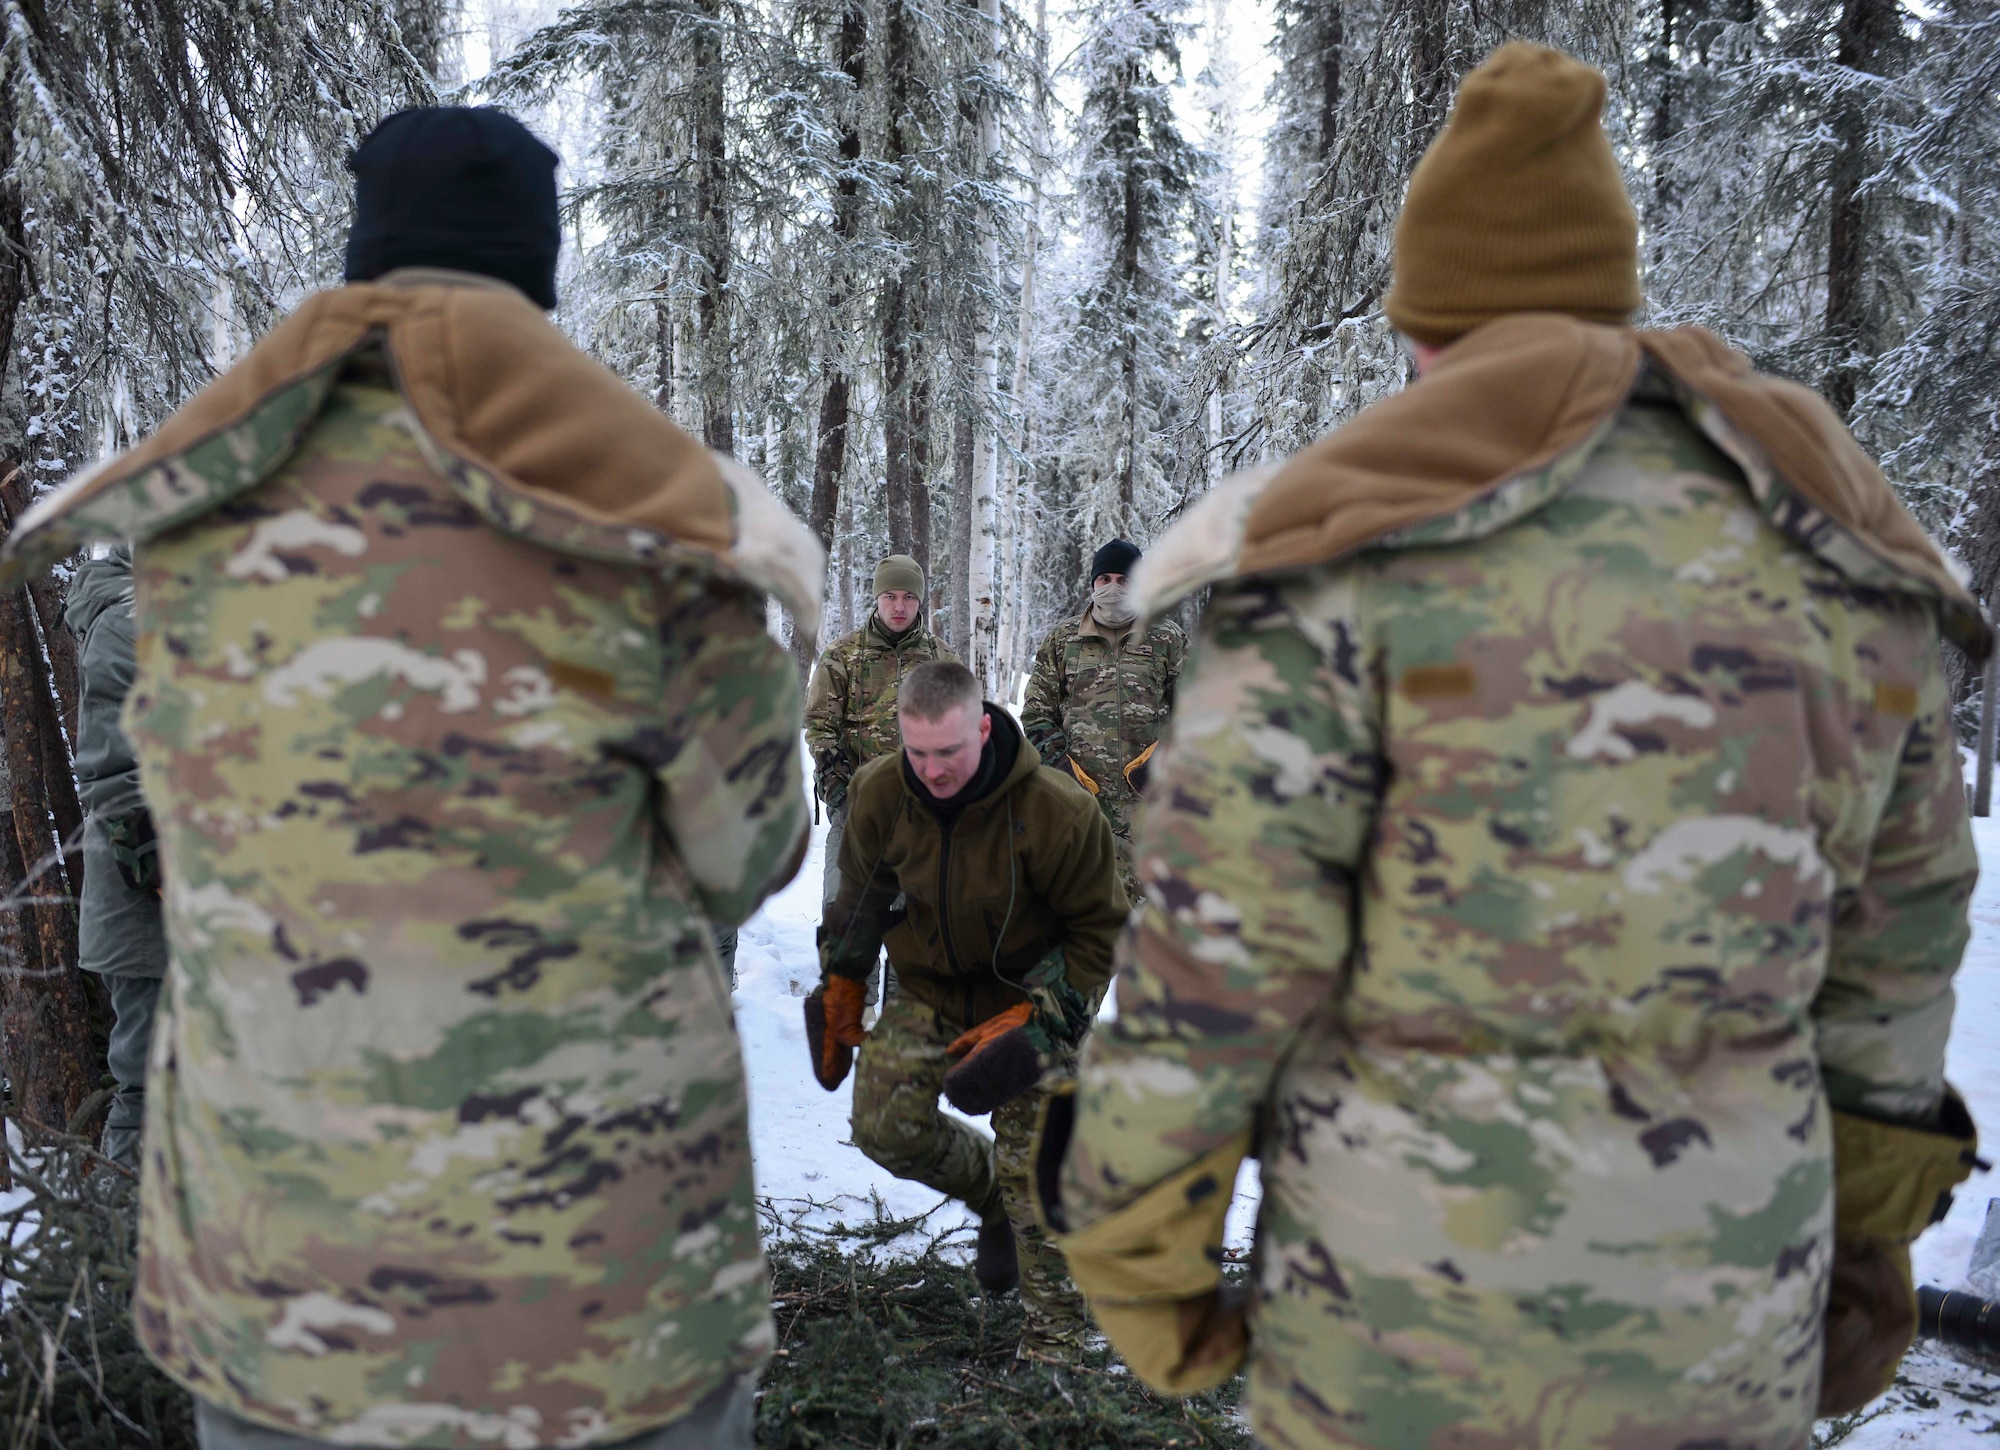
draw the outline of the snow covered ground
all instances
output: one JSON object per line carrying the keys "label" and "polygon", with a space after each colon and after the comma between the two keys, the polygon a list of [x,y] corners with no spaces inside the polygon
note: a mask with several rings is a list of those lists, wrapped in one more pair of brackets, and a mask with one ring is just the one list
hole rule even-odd
{"label": "snow covered ground", "polygon": [[[888,1176],[851,1145],[847,1118],[848,1088],[825,1094],[809,1072],[800,1001],[818,979],[814,935],[819,913],[825,827],[820,825],[799,877],[740,932],[736,1010],[749,1068],[753,1139],[760,1192],[782,1217],[814,1221],[873,1216],[877,1204],[892,1218],[930,1214],[922,1229],[926,1236],[956,1226],[972,1227],[969,1215],[925,1189]],[[1921,1343],[1905,1363],[1902,1384],[1846,1424],[1823,1427],[1821,1443],[1865,1450],[1921,1445],[1927,1450],[1990,1450],[2000,1432],[2000,1375],[1983,1373]],[[2000,1158],[2000,817],[1973,823],[1985,872],[1973,908],[1974,937],[1958,979],[1959,1004],[1949,1048],[1948,1072],[1973,1108],[1989,1156]],[[1991,1197],[2000,1196],[2000,1173],[1978,1174],[1958,1191],[1951,1216],[1924,1235],[1913,1255],[1918,1282],[1963,1288],[1970,1254]],[[1230,1220],[1231,1242],[1245,1244],[1255,1207],[1255,1169],[1247,1167]]]}

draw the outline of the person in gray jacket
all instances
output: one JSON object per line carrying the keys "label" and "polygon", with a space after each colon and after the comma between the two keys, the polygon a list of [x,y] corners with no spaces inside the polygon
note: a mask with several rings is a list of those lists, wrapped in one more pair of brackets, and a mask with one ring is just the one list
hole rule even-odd
{"label": "person in gray jacket", "polygon": [[108,1068],[118,1087],[106,1121],[102,1151],[116,1162],[137,1170],[140,1161],[147,1058],[154,1016],[167,963],[157,854],[133,751],[120,726],[120,712],[134,676],[133,585],[130,551],[123,547],[80,565],[69,589],[63,617],[77,641],[81,690],[75,766],[85,811],[84,878],[79,917],[79,952],[82,968],[103,975],[116,1014],[108,1049]]}

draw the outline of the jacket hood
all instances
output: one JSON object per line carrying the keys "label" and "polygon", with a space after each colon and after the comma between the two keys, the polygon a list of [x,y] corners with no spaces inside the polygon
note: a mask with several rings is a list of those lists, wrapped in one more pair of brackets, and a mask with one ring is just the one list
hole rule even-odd
{"label": "jacket hood", "polygon": [[142,444],[79,477],[25,512],[0,558],[0,587],[16,587],[93,539],[145,539],[198,518],[258,485],[284,465],[321,414],[349,359],[370,346],[382,348],[430,462],[453,490],[493,528],[560,553],[656,567],[694,565],[779,597],[807,633],[817,630],[825,558],[817,540],[740,464],[703,447],[607,369],[583,353],[527,298],[506,284],[467,275],[421,272],[319,292],[278,324],[244,359],[194,397]]}
{"label": "jacket hood", "polygon": [[1191,509],[1137,566],[1133,588],[1142,616],[1152,616],[1205,585],[1326,564],[1367,549],[1425,547],[1488,537],[1549,502],[1572,480],[1650,369],[1666,379],[1684,413],[1742,472],[1765,521],[1858,585],[1921,599],[1937,615],[1942,633],[1980,660],[1991,646],[1991,632],[1960,571],[1932,542],[1827,403],[1802,385],[1758,374],[1741,355],[1701,328],[1649,331],[1599,325],[1556,314],[1522,313],[1488,322],[1447,348],[1416,384],[1379,402],[1289,460],[1227,479]]}
{"label": "jacket hood", "polygon": [[106,556],[86,560],[77,567],[65,594],[64,621],[71,634],[82,639],[105,611],[114,607],[131,608],[135,598],[130,551],[119,547]]}

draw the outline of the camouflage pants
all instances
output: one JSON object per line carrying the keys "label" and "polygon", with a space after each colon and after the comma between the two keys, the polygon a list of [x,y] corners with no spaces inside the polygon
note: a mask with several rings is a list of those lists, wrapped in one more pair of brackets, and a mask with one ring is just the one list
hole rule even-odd
{"label": "camouflage pants", "polygon": [[1112,827],[1115,862],[1128,901],[1136,906],[1142,897],[1136,870],[1134,837],[1133,832],[1141,801],[1136,797],[1099,797],[1100,808]]}
{"label": "camouflage pants", "polygon": [[943,1077],[952,1064],[944,1050],[961,1029],[941,1022],[933,1010],[899,994],[891,998],[859,1053],[852,1106],[852,1138],[864,1154],[897,1177],[915,1181],[959,1200],[986,1221],[1002,1213],[1014,1227],[1026,1324],[1021,1347],[1032,1354],[1072,1359],[1089,1332],[1089,1319],[1061,1255],[1036,1224],[1029,1192],[1031,1142],[1046,1093],[1039,1090],[1025,1094],[992,1113],[993,1140],[939,1109]]}

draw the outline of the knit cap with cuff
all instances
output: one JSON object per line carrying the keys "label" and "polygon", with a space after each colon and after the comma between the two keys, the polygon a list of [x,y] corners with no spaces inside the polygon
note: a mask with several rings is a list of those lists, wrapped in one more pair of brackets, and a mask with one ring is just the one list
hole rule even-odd
{"label": "knit cap with cuff", "polygon": [[887,557],[878,564],[873,577],[873,594],[877,597],[890,592],[907,592],[922,598],[924,593],[924,573],[912,556],[899,554]]}
{"label": "knit cap with cuff", "polygon": [[1414,169],[1396,231],[1393,285],[1383,308],[1396,329],[1418,343],[1439,347],[1499,316],[1522,312],[1556,312],[1611,325],[1624,325],[1641,306],[1635,214],[1601,120],[1607,86],[1601,73],[1559,51],[1514,41],[1499,49],[1464,79],[1445,127]]}

